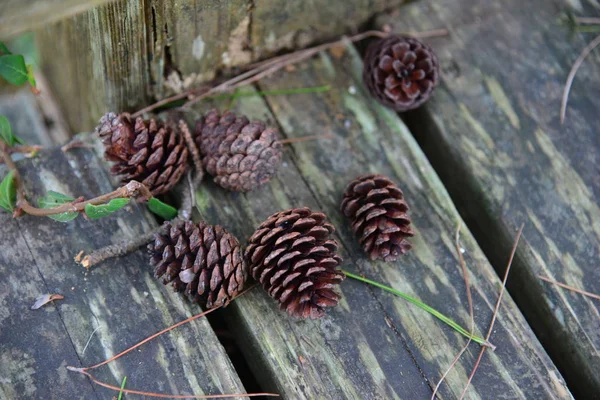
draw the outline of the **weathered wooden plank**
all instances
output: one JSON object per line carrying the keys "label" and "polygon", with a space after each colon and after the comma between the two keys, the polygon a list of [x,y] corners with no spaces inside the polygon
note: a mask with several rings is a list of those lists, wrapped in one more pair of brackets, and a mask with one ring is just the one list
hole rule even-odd
{"label": "weathered wooden plank", "polygon": [[575,80],[564,126],[559,123],[560,98],[568,72],[577,55],[591,37],[577,35],[571,39],[568,30],[554,22],[566,3],[562,1],[510,1],[480,4],[465,0],[443,5],[422,2],[405,7],[395,17],[383,17],[379,23],[391,25],[394,30],[448,26],[452,34],[431,42],[439,56],[443,71],[441,87],[426,107],[408,117],[409,124],[474,230],[478,239],[497,268],[502,268],[514,228],[525,221],[524,245],[520,248],[510,284],[511,292],[536,333],[576,393],[584,397],[600,392],[600,310],[598,301],[549,285],[536,277],[541,274],[593,293],[600,293],[600,209],[597,202],[600,197],[600,136],[596,133],[600,122],[598,94],[600,87],[600,59],[597,52],[586,59]]}
{"label": "weathered wooden plank", "polygon": [[221,71],[230,67],[247,64],[254,60],[291,47],[305,46],[310,42],[324,40],[356,28],[367,21],[372,14],[403,1],[336,0],[317,4],[313,2],[286,2],[279,0],[150,0],[143,2],[135,0],[119,0],[63,20],[36,31],[44,68],[74,131],[91,130],[98,119],[106,110],[129,111],[138,109],[152,101],[183,90],[213,78]]}
{"label": "weathered wooden plank", "polygon": [[304,47],[313,42],[327,38],[332,38],[348,31],[355,31],[373,15],[388,8],[395,7],[405,2],[405,0],[374,0],[332,1],[297,1],[275,0],[263,0],[253,2],[251,35],[253,51],[257,58],[264,58],[284,49],[294,49]]}
{"label": "weathered wooden plank", "polygon": [[12,37],[24,32],[39,28],[46,24],[80,13],[88,9],[108,2],[112,0],[20,0],[3,0],[0,4],[0,39],[4,39]]}
{"label": "weathered wooden plank", "polygon": [[[143,207],[132,205],[125,210],[99,220],[87,221],[81,217],[65,225],[47,218],[25,216],[13,221],[3,212],[2,217],[9,225],[0,233],[3,251],[0,273],[3,288],[0,315],[7,322],[15,321],[15,327],[2,325],[2,363],[2,391],[12,398],[12,393],[33,393],[28,398],[92,398],[96,392],[99,398],[110,398],[114,393],[99,387],[89,388],[89,381],[65,369],[66,365],[87,366],[100,362],[163,328],[198,313],[201,309],[153,278],[145,250],[140,250],[124,258],[107,262],[89,272],[74,262],[73,257],[81,250],[88,251],[138,235],[150,229],[157,224]],[[180,394],[210,394],[243,393],[244,389],[230,361],[206,319],[200,319],[154,340],[135,351],[93,372],[101,380],[118,386],[126,375],[128,387],[150,391]],[[38,157],[21,161],[18,165],[24,180],[29,198],[36,199],[49,189],[70,195],[91,197],[112,190],[104,165],[90,149],[77,149],[66,154],[57,148],[40,153]],[[65,299],[52,306],[34,312],[29,310],[36,296],[46,292],[63,294]],[[15,114],[27,119],[28,113]],[[17,128],[26,125],[16,122]]]}
{"label": "weathered wooden plank", "polygon": [[[257,225],[274,212],[292,207],[305,206],[324,211],[338,229],[336,237],[340,242],[345,269],[358,272],[422,299],[468,327],[468,317],[464,285],[453,243],[453,234],[460,219],[444,188],[405,126],[395,115],[369,99],[359,80],[362,62],[352,48],[341,60],[325,56],[298,67],[295,72],[279,73],[263,82],[260,89],[277,89],[331,84],[332,91],[320,94],[271,97],[266,104],[261,98],[245,98],[238,101],[237,109],[254,118],[265,118],[281,125],[287,137],[331,133],[331,139],[297,144],[287,148],[284,163],[275,179],[263,189],[246,194],[229,193],[209,183],[197,193],[197,206],[207,221],[224,225],[242,238],[249,236]],[[232,324],[256,376],[264,387],[280,393],[287,398],[354,398],[358,399],[393,398],[429,398],[435,384],[466,340],[424,312],[393,296],[354,281],[346,281],[340,286],[344,297],[340,304],[319,321],[301,321],[290,318],[259,288],[231,304]],[[499,349],[487,354],[469,392],[468,398],[571,398],[562,379],[510,297],[505,297],[492,339]],[[411,207],[411,213],[417,234],[412,241],[415,249],[396,263],[369,262],[359,249],[339,209],[343,189],[349,180],[366,171],[388,174],[400,184]],[[497,276],[469,233],[463,229],[462,245],[466,250],[475,306],[476,333],[486,332],[500,285]],[[442,398],[458,398],[479,350],[473,345],[450,374],[440,393]]]}
{"label": "weathered wooden plank", "polygon": [[[29,250],[16,221],[8,213],[2,212],[0,216],[0,223],[2,227],[0,260],[0,357],[0,397],[6,399],[29,398],[61,399],[70,398],[96,398],[96,394],[89,381],[83,377],[68,376],[67,365],[80,366],[80,361],[65,327],[62,314],[58,307],[50,304],[41,309],[34,311],[30,310],[37,296],[56,289],[47,285],[40,273],[36,259]],[[6,168],[3,164],[0,169],[1,177],[7,173]]]}

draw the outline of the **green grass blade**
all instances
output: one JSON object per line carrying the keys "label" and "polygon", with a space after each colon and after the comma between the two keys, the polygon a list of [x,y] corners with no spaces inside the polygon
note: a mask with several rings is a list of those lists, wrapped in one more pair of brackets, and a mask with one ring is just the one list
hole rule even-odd
{"label": "green grass blade", "polygon": [[345,275],[353,279],[361,281],[377,287],[396,295],[415,305],[431,314],[457,331],[466,337],[480,344],[488,346],[489,344],[485,339],[474,335],[471,337],[471,333],[450,318],[429,306],[414,298],[404,293],[392,288],[379,283],[343,270]]}
{"label": "green grass blade", "polygon": [[121,388],[120,386],[121,391],[119,392],[118,399],[116,400],[122,400],[123,391],[122,391],[124,388],[126,383],[127,377],[125,376],[122,381]]}

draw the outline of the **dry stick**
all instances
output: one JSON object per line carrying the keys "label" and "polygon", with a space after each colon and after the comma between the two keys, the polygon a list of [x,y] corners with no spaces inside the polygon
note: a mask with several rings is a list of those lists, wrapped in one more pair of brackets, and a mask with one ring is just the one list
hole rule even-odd
{"label": "dry stick", "polygon": [[28,214],[36,216],[46,216],[59,214],[67,212],[79,212],[84,210],[87,204],[96,205],[103,204],[113,199],[120,198],[140,198],[144,200],[149,200],[152,196],[147,187],[141,183],[133,180],[112,192],[97,197],[86,201],[71,202],[60,205],[61,206],[45,209],[32,206],[25,197],[24,191],[20,175],[15,163],[11,158],[5,143],[1,141],[0,146],[0,152],[4,161],[10,170],[14,171],[14,178],[16,186],[17,196],[17,210],[21,210]]}
{"label": "dry stick", "polygon": [[187,124],[183,120],[179,120],[179,127],[182,133],[189,151],[190,152],[197,176],[196,179],[198,183],[202,180],[204,173],[199,151],[192,137],[191,133]]}
{"label": "dry stick", "polygon": [[585,59],[594,48],[600,45],[600,35],[599,35],[584,48],[574,63],[569,73],[565,86],[561,102],[560,119],[561,124],[563,124],[565,119],[566,111],[567,104],[570,91],[574,78],[579,68]]}
{"label": "dry stick", "polygon": [[[175,398],[195,398],[199,399],[212,398],[224,398],[242,396],[252,397],[253,396],[279,396],[278,394],[270,393],[237,394],[205,395],[172,395],[124,389],[104,383],[95,379],[88,371],[107,364],[121,357],[137,348],[161,335],[187,323],[202,317],[220,308],[220,306],[208,310],[179,322],[150,336],[116,355],[102,362],[89,367],[78,368],[71,366],[67,366],[68,370],[86,375],[95,383],[101,386],[117,391],[122,391],[125,393],[138,394],[152,397]],[[255,287],[256,283],[240,293],[231,300],[232,301],[242,296]]]}
{"label": "dry stick", "polygon": [[89,269],[93,266],[111,258],[127,255],[132,252],[143,246],[151,241],[156,233],[166,233],[166,227],[162,225],[132,240],[126,240],[116,244],[107,246],[103,248],[94,251],[83,258],[80,263],[84,267]]}
{"label": "dry stick", "polygon": [[[381,31],[368,31],[353,36],[307,49],[300,50],[292,53],[272,58],[252,65],[252,69],[222,83],[212,88],[202,88],[188,91],[162,100],[138,111],[131,116],[136,117],[172,102],[187,97],[191,99],[182,107],[188,107],[197,102],[216,93],[232,90],[256,81],[263,77],[271,74],[288,65],[299,62],[312,56],[320,52],[345,43],[349,41],[354,42],[362,40],[368,37],[375,37],[386,38],[391,34]],[[415,34],[412,36],[422,37],[443,36],[448,34],[447,30],[443,29],[435,30]]]}
{"label": "dry stick", "polygon": [[471,336],[463,347],[456,356],[437,384],[431,396],[431,400],[434,400],[440,386],[454,366],[471,343],[474,330],[474,317],[473,306],[468,273],[459,241],[460,235],[461,224],[459,221],[455,235],[455,246],[460,262],[465,284],[470,317],[470,332]]}
{"label": "dry stick", "polygon": [[8,152],[11,154],[20,153],[24,154],[33,153],[40,151],[44,149],[44,147],[40,145],[18,145],[20,146],[16,146],[8,148]]}
{"label": "dry stick", "polygon": [[[510,256],[505,272],[503,279],[502,286],[495,307],[490,325],[485,339],[489,341],[497,316],[501,302],[505,289],[506,283],[511,267],[517,248],[524,226],[524,224],[522,224],[519,229],[513,246],[511,252]],[[466,385],[461,395],[460,400],[462,400],[479,366],[481,360],[486,348],[482,347],[476,362],[470,375]]]}
{"label": "dry stick", "polygon": [[550,279],[550,278],[540,275],[538,275],[538,278],[545,281],[558,286],[569,290],[595,299],[600,300],[600,295],[578,289],[572,286],[556,281]]}

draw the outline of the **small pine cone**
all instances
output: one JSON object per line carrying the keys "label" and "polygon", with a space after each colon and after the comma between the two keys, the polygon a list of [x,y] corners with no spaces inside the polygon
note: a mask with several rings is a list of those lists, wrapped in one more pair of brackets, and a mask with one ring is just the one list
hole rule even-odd
{"label": "small pine cone", "polygon": [[212,110],[196,122],[195,139],[202,157],[202,162],[208,173],[213,176],[216,183],[228,190],[245,192],[253,190],[271,180],[280,166],[282,158],[281,145],[277,138],[277,131],[272,128],[267,128],[263,122],[259,121],[250,122],[244,115],[239,117],[229,111],[220,116],[216,110]]}
{"label": "small pine cone", "polygon": [[379,259],[386,261],[394,261],[401,255],[407,252],[412,246],[406,239],[415,235],[410,225],[411,221],[407,213],[409,207],[404,200],[403,193],[390,179],[384,176],[371,174],[358,177],[347,186],[341,207],[342,211],[352,224],[352,228],[358,239],[360,244],[372,260]]}
{"label": "small pine cone", "polygon": [[195,224],[189,221],[181,221],[174,224],[166,222],[168,230],[166,234],[159,233],[155,234],[154,242],[148,245],[151,256],[151,263],[154,267],[154,273],[157,278],[163,277],[163,284],[171,283],[176,291],[185,291],[196,303],[205,298],[207,308],[227,305],[243,288],[248,275],[247,265],[243,257],[239,242],[233,235],[220,226],[212,226],[201,223]]}
{"label": "small pine cone", "polygon": [[249,240],[245,255],[251,274],[280,305],[281,309],[296,317],[316,319],[324,315],[326,307],[336,306],[341,296],[332,289],[345,278],[344,274],[336,268],[343,260],[336,253],[338,246],[337,242],[329,237],[336,229],[326,221],[326,214],[314,212],[307,208],[295,208],[272,215],[259,227]]}
{"label": "small pine cone", "polygon": [[95,132],[100,136],[105,147],[105,158],[116,163],[111,169],[111,174],[122,176],[123,183],[133,180],[141,182],[149,188],[153,195],[158,195],[169,191],[182,177],[187,167],[188,151],[182,136],[171,124],[152,119],[145,121],[139,117],[134,121],[126,114],[117,115],[111,112],[104,115],[100,120]]}
{"label": "small pine cone", "polygon": [[401,112],[417,108],[427,101],[439,81],[439,70],[438,59],[430,47],[411,37],[393,36],[373,43],[368,47],[364,62],[363,79],[370,92],[378,101],[387,106]]}

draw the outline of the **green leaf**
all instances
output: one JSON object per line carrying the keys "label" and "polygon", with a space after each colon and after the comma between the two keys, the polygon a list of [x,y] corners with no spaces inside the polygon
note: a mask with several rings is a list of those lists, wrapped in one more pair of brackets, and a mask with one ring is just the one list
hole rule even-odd
{"label": "green leaf", "polygon": [[1,76],[10,83],[14,85],[21,85],[28,81],[28,74],[27,69],[23,55],[8,54],[10,55],[6,55],[0,56],[0,76]]}
{"label": "green leaf", "polygon": [[9,120],[4,116],[0,116],[0,138],[4,140],[8,145],[13,146],[18,143],[19,144],[24,144],[23,140],[14,135]]}
{"label": "green leaf", "polygon": [[9,55],[12,54],[10,51],[3,42],[0,42],[0,53],[7,54]]}
{"label": "green leaf", "polygon": [[36,88],[36,83],[37,85],[35,78],[33,74],[33,66],[30,64],[29,63],[26,67],[27,73],[27,79],[30,85],[34,88]]}
{"label": "green leaf", "polygon": [[177,209],[167,204],[162,202],[158,198],[153,197],[146,203],[150,211],[158,215],[164,219],[167,220],[173,219],[177,214]]}
{"label": "green leaf", "polygon": [[[38,200],[39,207],[45,209],[54,208],[66,203],[74,201],[75,199],[71,197],[65,195],[54,191],[48,191],[46,195],[42,197]],[[59,214],[53,215],[49,215],[48,217],[57,221],[62,222],[68,222],[74,219],[78,216],[79,212],[67,212]]]}
{"label": "green leaf", "polygon": [[0,184],[0,207],[5,210],[9,212],[13,211],[16,205],[16,188],[14,180],[14,171],[10,171],[2,181]]}
{"label": "green leaf", "polygon": [[87,204],[85,208],[85,212],[87,216],[91,219],[98,219],[111,214],[127,205],[131,200],[127,198],[118,198],[110,201],[109,203],[96,206],[91,204]]}

